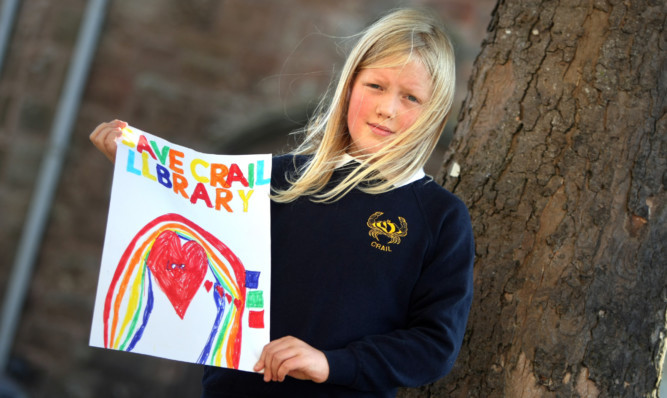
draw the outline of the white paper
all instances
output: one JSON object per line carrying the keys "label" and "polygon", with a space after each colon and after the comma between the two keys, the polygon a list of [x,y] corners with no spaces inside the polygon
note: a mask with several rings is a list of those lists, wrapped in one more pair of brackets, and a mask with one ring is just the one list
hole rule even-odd
{"label": "white paper", "polygon": [[127,127],[118,141],[110,206],[90,338],[90,346],[127,351],[171,359],[250,371],[259,358],[263,346],[269,342],[270,286],[270,192],[271,154],[238,156],[205,154],[174,144],[133,127]]}

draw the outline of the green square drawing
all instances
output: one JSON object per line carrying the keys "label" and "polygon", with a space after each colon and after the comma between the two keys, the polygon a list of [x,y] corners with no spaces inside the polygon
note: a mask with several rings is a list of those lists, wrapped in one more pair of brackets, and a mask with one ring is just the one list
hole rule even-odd
{"label": "green square drawing", "polygon": [[249,308],[264,308],[263,291],[259,290],[252,290],[254,291],[249,291],[247,292],[246,303],[246,307]]}

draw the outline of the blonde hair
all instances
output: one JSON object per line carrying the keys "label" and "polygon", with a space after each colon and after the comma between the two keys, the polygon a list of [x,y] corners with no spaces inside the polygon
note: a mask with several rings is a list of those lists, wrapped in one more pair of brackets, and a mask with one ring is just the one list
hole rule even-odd
{"label": "blonde hair", "polygon": [[[388,14],[363,31],[360,38],[348,56],[330,102],[322,101],[315,116],[304,129],[305,137],[300,146],[291,153],[297,155],[308,154],[313,156],[298,171],[296,180],[290,180],[291,186],[286,190],[276,190],[271,198],[278,202],[290,202],[302,196],[310,196],[311,201],[327,203],[337,201],[355,187],[372,194],[387,192],[400,182],[408,179],[423,167],[434,148],[445,126],[453,102],[455,77],[454,50],[438,19],[428,13],[412,9],[401,9]],[[360,158],[361,164],[331,189],[325,189],[334,171],[335,166],[347,150],[350,144],[347,122],[347,113],[350,92],[355,78],[359,71],[366,68],[385,68],[403,65],[415,59],[423,63],[431,78],[432,96],[424,102],[419,116],[412,126],[402,133],[398,134],[374,154]]]}

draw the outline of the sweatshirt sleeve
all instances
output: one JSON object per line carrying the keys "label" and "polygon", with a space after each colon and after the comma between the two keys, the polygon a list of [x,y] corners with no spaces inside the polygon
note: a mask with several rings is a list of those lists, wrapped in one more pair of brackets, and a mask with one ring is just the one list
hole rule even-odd
{"label": "sweatshirt sleeve", "polygon": [[412,291],[406,328],[380,335],[367,336],[340,349],[325,351],[330,369],[328,383],[344,385],[359,390],[383,390],[402,386],[409,387],[417,386],[432,382],[444,376],[451,370],[460,349],[472,300],[473,280],[474,243],[469,214],[463,203],[457,200],[456,205],[441,218],[440,233],[434,240],[435,248],[422,266],[421,274]]}

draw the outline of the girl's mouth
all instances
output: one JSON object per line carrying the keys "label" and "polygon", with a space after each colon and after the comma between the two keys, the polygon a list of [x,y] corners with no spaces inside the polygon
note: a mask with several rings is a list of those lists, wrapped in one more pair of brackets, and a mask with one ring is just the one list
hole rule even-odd
{"label": "girl's mouth", "polygon": [[368,125],[373,133],[380,136],[389,136],[389,135],[393,134],[393,131],[381,125],[372,123],[368,123]]}

